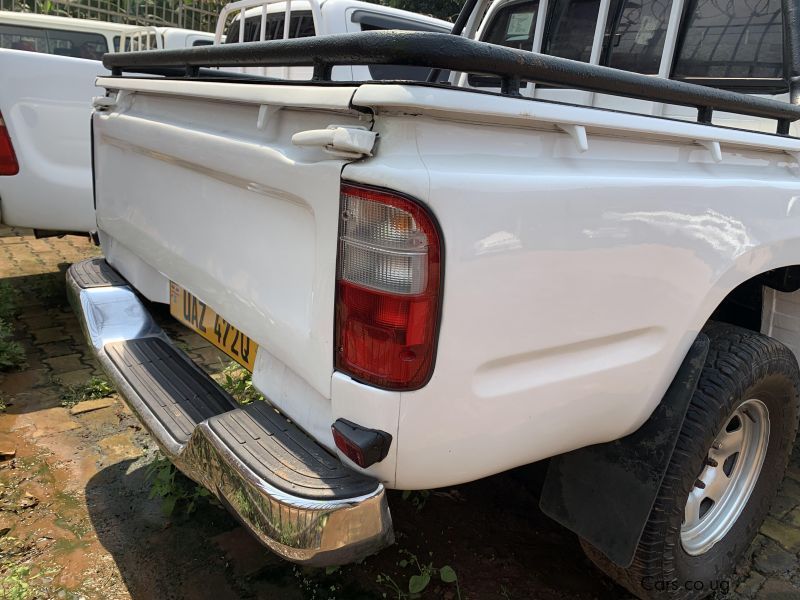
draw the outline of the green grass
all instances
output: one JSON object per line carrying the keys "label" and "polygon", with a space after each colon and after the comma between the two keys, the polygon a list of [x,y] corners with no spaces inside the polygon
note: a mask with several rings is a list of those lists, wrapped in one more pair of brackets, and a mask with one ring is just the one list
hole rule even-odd
{"label": "green grass", "polygon": [[[69,408],[83,401],[103,398],[112,395],[115,391],[111,383],[102,377],[92,376],[86,383],[78,385],[65,386],[61,396],[62,402],[62,406]],[[57,378],[53,381],[60,383]]]}
{"label": "green grass", "polygon": [[160,498],[162,511],[167,516],[171,516],[179,507],[186,516],[192,513],[199,507],[201,502],[214,501],[211,493],[185,476],[167,459],[157,454],[156,459],[147,466],[147,478],[150,483],[150,498]]}
{"label": "green grass", "polygon": [[31,567],[24,565],[5,564],[0,566],[0,600],[27,600],[34,597],[35,591],[31,585],[31,581],[35,579],[39,575],[31,575]]}
{"label": "green grass", "polygon": [[454,584],[455,598],[461,600],[460,588],[456,571],[450,566],[435,567],[433,562],[423,562],[413,553],[404,549],[400,549],[400,554],[407,557],[398,562],[398,567],[403,570],[407,569],[411,572],[402,573],[395,578],[385,573],[380,573],[376,578],[376,583],[387,589],[390,596],[401,600],[410,600],[419,598],[432,581],[438,580],[445,584]]}
{"label": "green grass", "polygon": [[252,374],[238,364],[233,362],[224,368],[221,374],[221,380],[220,385],[239,403],[245,405],[255,401],[264,401],[264,396],[252,385]]}
{"label": "green grass", "polygon": [[17,299],[19,295],[18,290],[6,282],[0,282],[0,371],[6,371],[18,369],[25,364],[25,353],[21,344],[13,339],[13,328],[11,323],[17,312]]}

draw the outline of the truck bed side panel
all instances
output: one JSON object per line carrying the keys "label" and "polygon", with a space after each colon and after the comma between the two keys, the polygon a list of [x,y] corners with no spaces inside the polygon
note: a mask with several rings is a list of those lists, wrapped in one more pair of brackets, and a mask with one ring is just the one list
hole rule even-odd
{"label": "truck bed side panel", "polygon": [[655,408],[697,332],[726,293],[747,278],[779,265],[800,262],[800,215],[795,204],[798,188],[796,163],[784,153],[726,148],[723,163],[715,163],[710,153],[692,140],[666,139],[669,122],[653,120],[655,127],[665,127],[665,136],[590,133],[588,151],[581,153],[571,137],[546,123],[513,126],[473,122],[478,117],[462,114],[470,123],[383,110],[375,125],[383,141],[379,160],[346,166],[344,177],[373,185],[390,177],[381,160],[415,142],[430,177],[430,194],[424,198],[440,221],[446,243],[444,300],[436,368],[426,388],[401,395],[397,487],[424,488],[473,479],[580,447],[619,438],[640,426]]}

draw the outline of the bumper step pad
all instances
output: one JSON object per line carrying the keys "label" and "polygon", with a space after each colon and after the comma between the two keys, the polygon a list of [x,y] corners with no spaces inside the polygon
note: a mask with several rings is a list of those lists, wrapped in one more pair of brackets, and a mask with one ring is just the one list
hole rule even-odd
{"label": "bumper step pad", "polygon": [[115,270],[103,259],[96,258],[73,264],[69,269],[71,276],[75,282],[80,288],[85,289],[98,287],[119,286],[127,285],[127,283],[121,275]]}
{"label": "bumper step pad", "polygon": [[133,388],[140,392],[143,401],[166,430],[178,444],[184,444],[188,442],[197,424],[209,418],[238,408],[237,403],[207,375],[181,355],[179,350],[162,339],[153,337],[112,342],[105,345],[105,351],[112,362]]}
{"label": "bumper step pad", "polygon": [[311,499],[337,500],[368,495],[375,492],[377,481],[350,470],[318,446],[314,441],[266,403],[255,402],[242,408],[210,419],[207,425],[231,450],[239,460],[255,473],[259,473],[268,478],[281,490],[299,497]]}
{"label": "bumper step pad", "polygon": [[289,561],[318,566],[341,564],[365,557],[392,543],[393,535],[383,484],[347,467],[264,401],[241,407],[204,372],[178,350],[151,317],[133,289],[104,260],[94,259],[71,266],[67,274],[68,294],[96,356],[121,395],[165,453],[184,473],[206,486],[266,545]]}

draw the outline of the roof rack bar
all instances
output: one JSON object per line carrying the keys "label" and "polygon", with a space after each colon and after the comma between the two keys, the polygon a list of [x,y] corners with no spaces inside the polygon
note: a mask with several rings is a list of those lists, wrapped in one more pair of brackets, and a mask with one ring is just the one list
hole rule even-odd
{"label": "roof rack bar", "polygon": [[336,65],[372,65],[376,64],[409,65],[491,75],[584,90],[645,100],[792,122],[800,120],[800,106],[740,93],[678,81],[664,79],[490,44],[448,34],[424,32],[388,31],[365,32],[174,50],[105,54],[103,64],[116,72],[136,69],[141,72],[153,67],[314,66],[318,75],[326,75],[328,69]]}
{"label": "roof rack bar", "polygon": [[[450,35],[462,36],[461,35],[471,15],[479,1],[480,0],[467,0],[458,15],[452,29],[451,28]],[[441,73],[441,69],[432,69],[427,78],[427,82],[435,82],[438,80]]]}
{"label": "roof rack bar", "polygon": [[708,106],[702,106],[698,108],[698,115],[697,119],[698,123],[705,124],[711,124],[713,119],[713,109]]}
{"label": "roof rack bar", "polygon": [[783,0],[785,49],[786,59],[789,64],[790,98],[790,102],[794,105],[800,105],[800,4],[795,0]]}

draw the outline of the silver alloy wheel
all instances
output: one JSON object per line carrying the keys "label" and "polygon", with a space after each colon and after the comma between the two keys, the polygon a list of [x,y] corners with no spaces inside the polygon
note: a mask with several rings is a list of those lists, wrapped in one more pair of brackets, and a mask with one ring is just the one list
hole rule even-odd
{"label": "silver alloy wheel", "polygon": [[765,404],[757,399],[749,399],[742,403],[733,411],[716,437],[709,450],[705,465],[687,499],[681,533],[682,546],[688,554],[697,556],[703,554],[724,537],[741,514],[757,482],[768,448],[770,428],[769,413]]}

